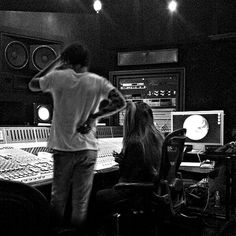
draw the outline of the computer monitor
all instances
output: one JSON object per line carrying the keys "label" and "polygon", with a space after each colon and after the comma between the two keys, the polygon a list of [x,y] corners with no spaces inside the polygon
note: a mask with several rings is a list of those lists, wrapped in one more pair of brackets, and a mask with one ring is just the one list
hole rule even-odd
{"label": "computer monitor", "polygon": [[209,110],[207,111],[179,111],[171,112],[171,132],[180,128],[186,128],[187,130],[186,134],[187,138],[185,144],[188,145],[192,145],[192,149],[198,151],[205,151],[206,146],[219,146],[224,144],[224,110]]}

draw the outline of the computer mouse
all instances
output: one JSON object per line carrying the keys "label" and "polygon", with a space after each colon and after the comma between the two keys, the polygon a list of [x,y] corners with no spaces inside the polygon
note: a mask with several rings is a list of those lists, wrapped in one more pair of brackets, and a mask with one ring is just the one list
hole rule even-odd
{"label": "computer mouse", "polygon": [[212,162],[208,159],[207,159],[203,162],[206,164],[210,163],[209,164]]}

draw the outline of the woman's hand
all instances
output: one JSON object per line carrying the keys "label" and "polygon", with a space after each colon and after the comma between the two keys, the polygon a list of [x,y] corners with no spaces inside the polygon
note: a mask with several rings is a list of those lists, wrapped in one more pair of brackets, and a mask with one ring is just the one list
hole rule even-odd
{"label": "woman's hand", "polygon": [[115,162],[120,163],[122,161],[123,157],[124,157],[122,152],[120,153],[118,153],[115,151],[112,152],[113,157],[115,157]]}

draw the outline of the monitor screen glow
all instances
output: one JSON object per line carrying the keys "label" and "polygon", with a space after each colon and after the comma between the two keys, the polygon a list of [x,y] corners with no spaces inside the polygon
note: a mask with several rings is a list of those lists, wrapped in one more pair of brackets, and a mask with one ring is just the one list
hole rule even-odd
{"label": "monitor screen glow", "polygon": [[205,147],[208,146],[219,145],[219,146],[224,144],[224,110],[210,110],[208,111],[181,111],[171,112],[171,131],[181,128],[186,128],[187,130],[186,134],[187,138],[185,144],[188,145],[192,145],[193,150],[205,151]]}

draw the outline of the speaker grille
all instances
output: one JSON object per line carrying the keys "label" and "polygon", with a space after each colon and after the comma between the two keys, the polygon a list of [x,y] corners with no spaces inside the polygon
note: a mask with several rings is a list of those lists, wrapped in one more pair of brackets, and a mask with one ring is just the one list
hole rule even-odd
{"label": "speaker grille", "polygon": [[24,68],[27,64],[29,59],[29,56],[27,48],[22,42],[18,41],[10,41],[12,42],[8,43],[5,49],[5,59],[8,65],[13,68],[16,69],[20,69]]}
{"label": "speaker grille", "polygon": [[41,104],[35,103],[33,104],[34,114],[34,124],[45,123],[51,123],[52,118],[53,114],[53,110],[51,105],[49,104]]}
{"label": "speaker grille", "polygon": [[41,45],[34,49],[34,50],[32,54],[32,62],[36,69],[41,70],[45,67],[51,62],[55,59],[56,59],[57,55],[56,51],[51,47],[47,45]]}

